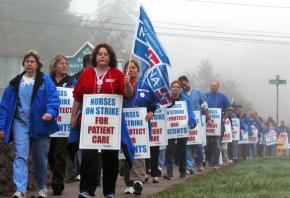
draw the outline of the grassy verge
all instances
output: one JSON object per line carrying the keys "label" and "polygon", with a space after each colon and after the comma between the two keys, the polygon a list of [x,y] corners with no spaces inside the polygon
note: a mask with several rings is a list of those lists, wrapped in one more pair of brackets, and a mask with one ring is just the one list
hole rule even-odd
{"label": "grassy verge", "polygon": [[262,197],[260,198],[271,197],[275,197],[279,198],[286,197],[290,197],[290,159],[283,157],[268,157],[264,158],[259,158],[232,165],[215,171],[210,171],[203,175],[196,177],[189,178],[184,184],[174,186],[156,195],[152,196],[152,198],[180,198],[178,197],[187,198],[195,197],[212,198],[235,198],[240,197],[245,198]]}

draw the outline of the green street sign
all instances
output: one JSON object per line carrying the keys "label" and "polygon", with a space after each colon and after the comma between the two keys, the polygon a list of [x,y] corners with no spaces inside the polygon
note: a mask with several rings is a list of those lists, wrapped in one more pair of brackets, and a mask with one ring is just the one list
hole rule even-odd
{"label": "green street sign", "polygon": [[276,80],[269,80],[269,84],[276,84]]}
{"label": "green street sign", "polygon": [[82,63],[83,61],[83,57],[87,54],[91,54],[92,51],[94,47],[90,42],[85,42],[80,48],[73,56],[67,56],[68,60],[69,75],[73,75],[79,72],[83,67]]}
{"label": "green street sign", "polygon": [[278,75],[276,75],[276,79],[271,79],[269,80],[269,84],[274,84],[278,85],[282,84],[286,84],[286,80],[280,80],[280,76]]}
{"label": "green street sign", "polygon": [[286,84],[286,80],[279,80],[279,82],[277,83],[282,84]]}

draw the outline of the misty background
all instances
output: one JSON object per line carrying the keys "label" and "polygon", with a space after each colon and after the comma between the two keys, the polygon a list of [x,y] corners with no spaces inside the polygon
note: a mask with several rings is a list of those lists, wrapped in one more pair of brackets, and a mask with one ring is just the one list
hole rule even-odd
{"label": "misty background", "polygon": [[22,70],[21,63],[24,53],[29,49],[38,50],[47,72],[50,60],[57,54],[72,55],[87,41],[91,42],[94,46],[101,42],[107,42],[113,45],[119,59],[128,60],[130,55],[135,27],[137,22],[139,5],[143,4],[160,39],[170,58],[171,66],[169,70],[170,80],[175,80],[181,75],[188,75],[194,85],[200,88],[205,92],[209,91],[209,81],[216,77],[220,82],[221,91],[225,92],[230,99],[235,98],[235,102],[243,104],[247,110],[252,108],[265,118],[271,116],[276,120],[276,86],[268,83],[269,79],[275,79],[277,73],[289,84],[279,86],[279,119],[284,118],[289,125],[290,121],[289,111],[290,107],[290,54],[290,2],[285,0],[166,0],[123,1],[117,0],[108,0],[104,1],[94,0],[0,0],[0,86],[3,90],[11,79]]}

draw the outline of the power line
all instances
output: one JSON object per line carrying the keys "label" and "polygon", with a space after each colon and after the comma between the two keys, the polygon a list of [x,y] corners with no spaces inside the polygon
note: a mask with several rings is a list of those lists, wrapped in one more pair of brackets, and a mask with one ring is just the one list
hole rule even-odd
{"label": "power line", "polygon": [[[284,38],[288,39],[290,38],[290,34],[289,36],[268,34],[256,33],[243,33],[231,32],[223,31],[209,30],[193,29],[179,28],[171,27],[155,26],[155,28],[163,29],[168,30],[173,30],[189,32],[197,32],[215,34],[225,34],[241,36],[245,36],[262,37],[266,37],[279,38],[283,39]],[[128,26],[134,28],[135,26],[135,24],[126,23],[110,22],[106,22],[105,24],[113,25]],[[83,22],[88,22],[92,23],[93,22],[100,23],[100,22],[92,20],[80,20]],[[185,35],[187,34],[183,34],[181,35]]]}
{"label": "power line", "polygon": [[[278,45],[290,45],[290,41],[281,41],[273,40],[261,39],[245,38],[229,37],[212,35],[208,35],[188,34],[175,33],[167,32],[158,32],[158,34],[165,36],[173,37],[188,38],[193,38],[208,39],[212,40],[233,41],[243,42],[258,43],[274,44]],[[81,25],[65,24],[46,22],[32,21],[26,20],[8,19],[6,18],[6,20],[11,22],[18,23],[25,23],[39,25],[49,25],[63,27],[81,27],[89,29],[98,29],[108,31],[114,31],[129,32],[133,33],[134,31],[133,29],[131,30],[127,28],[125,29],[121,28],[99,27],[95,26]],[[115,24],[121,25],[125,25],[121,23],[109,23],[107,24],[112,24],[117,25]],[[4,19],[5,19],[5,18],[1,17],[0,21]],[[131,25],[129,24],[124,24],[127,25]],[[216,32],[211,32],[214,33]]]}
{"label": "power line", "polygon": [[229,5],[238,6],[256,7],[267,8],[272,8],[285,9],[289,9],[290,7],[290,6],[281,6],[269,5],[257,4],[253,4],[239,3],[225,2],[221,1],[217,1],[201,0],[187,0],[189,1],[202,3],[219,4]]}
{"label": "power line", "polygon": [[[174,23],[158,21],[153,21],[153,22],[161,24],[173,25],[177,26],[198,27],[208,29],[213,29],[211,30],[190,29],[184,28],[167,27],[159,26],[155,26],[156,28],[169,29],[173,29],[183,31],[194,31],[201,32],[218,33],[231,34],[236,35],[257,36],[271,37],[282,38],[290,38],[290,33],[279,32],[275,32],[259,31],[253,30],[233,29],[229,29],[216,27],[204,26],[192,25],[188,24]],[[106,18],[111,19],[116,19],[121,20],[126,18],[124,18],[116,17],[107,15],[95,14],[89,14],[81,12],[72,11],[68,12],[67,10],[67,14],[73,13],[75,14],[87,16],[93,16]],[[108,22],[106,23],[117,25],[125,25],[135,27],[135,24],[124,23],[112,22]],[[85,22],[94,22],[98,23],[98,21],[96,20],[81,19],[80,21]],[[190,1],[209,2],[214,2],[216,1],[196,0],[192,0]],[[235,31],[239,31],[248,32],[246,33],[238,33]],[[225,31],[224,30],[229,30],[227,31],[229,32]],[[56,13],[59,14],[59,12]],[[253,4],[248,4],[251,5]],[[288,36],[283,36],[286,35]]]}
{"label": "power line", "polygon": [[[156,32],[160,35],[161,35],[169,37],[190,38],[196,38],[213,40],[230,41],[244,42],[255,43],[275,44],[278,45],[290,45],[290,41],[280,41],[261,39],[241,38],[233,37],[215,36],[211,35],[207,35],[187,34],[174,33],[166,32]],[[62,27],[71,27],[75,28],[76,27],[80,27],[90,29],[98,29],[108,31],[115,31],[128,32],[132,33],[135,31],[133,30],[116,28],[100,27],[84,25],[80,25],[62,24],[46,22],[30,21],[11,19],[7,21],[9,22],[13,21],[15,23],[25,23],[37,25],[46,25]],[[3,16],[1,19],[4,20]]]}

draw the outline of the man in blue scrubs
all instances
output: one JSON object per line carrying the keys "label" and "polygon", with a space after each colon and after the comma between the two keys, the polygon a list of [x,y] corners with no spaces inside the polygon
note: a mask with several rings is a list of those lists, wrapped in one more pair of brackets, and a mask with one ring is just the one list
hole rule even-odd
{"label": "man in blue scrubs", "polygon": [[225,128],[224,127],[223,120],[228,117],[232,109],[231,104],[231,103],[225,94],[218,92],[219,86],[219,82],[216,80],[212,80],[210,84],[210,92],[209,92],[205,94],[207,103],[208,104],[208,108],[220,108],[221,110],[221,116],[222,120],[221,125],[221,136],[207,136],[207,138],[206,155],[207,159],[214,168],[217,169],[219,164],[219,158],[221,146],[221,143]]}

